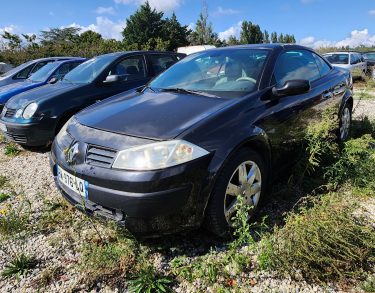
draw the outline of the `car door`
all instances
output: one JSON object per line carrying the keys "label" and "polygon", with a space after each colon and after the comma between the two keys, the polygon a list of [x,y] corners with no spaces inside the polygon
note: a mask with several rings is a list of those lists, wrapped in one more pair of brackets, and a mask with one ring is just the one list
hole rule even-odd
{"label": "car door", "polygon": [[352,53],[351,55],[350,53],[350,58],[351,72],[353,77],[360,77],[361,75],[361,66],[360,61],[357,55],[357,54]]}
{"label": "car door", "polygon": [[[335,98],[333,94],[333,90],[334,86],[329,77],[333,69],[323,60],[324,64],[328,66],[328,73],[321,72],[317,63],[315,54],[312,51],[299,49],[283,51],[279,56],[275,64],[271,84],[271,88],[275,86],[280,87],[284,85],[286,81],[300,79],[310,81],[311,88],[309,92],[302,94],[291,96],[282,97],[275,100],[271,96],[265,104],[267,116],[262,122],[262,127],[266,132],[271,142],[273,153],[273,161],[275,165],[282,169],[298,160],[304,148],[304,140],[309,126],[320,120],[324,110],[334,103]],[[269,91],[268,95],[272,95],[272,91]]]}
{"label": "car door", "polygon": [[150,78],[148,72],[146,65],[145,57],[142,53],[138,55],[133,55],[125,58],[119,61],[113,65],[108,74],[109,75],[115,75],[119,76],[119,81],[108,85],[108,91],[113,95],[129,90],[138,88],[142,86],[148,82]]}
{"label": "car door", "polygon": [[[109,66],[98,78],[95,82],[89,85],[85,90],[90,92],[85,99],[86,103],[86,106],[126,91],[138,88],[146,84],[150,79],[146,65],[144,54],[139,54],[125,57],[118,60]],[[118,81],[106,82],[106,77],[114,75],[118,76]]]}
{"label": "car door", "polygon": [[168,54],[156,53],[146,54],[147,57],[150,70],[150,75],[153,77],[159,74],[167,69],[171,66],[178,61],[177,57],[176,55]]}

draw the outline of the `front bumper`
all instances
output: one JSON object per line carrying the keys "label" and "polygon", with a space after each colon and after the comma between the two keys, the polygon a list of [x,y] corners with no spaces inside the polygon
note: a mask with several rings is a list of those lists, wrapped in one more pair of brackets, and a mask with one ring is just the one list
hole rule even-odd
{"label": "front bumper", "polygon": [[[190,163],[162,170],[155,171],[139,172],[110,169],[89,165],[83,162],[72,167],[66,163],[64,152],[57,146],[53,144],[50,157],[50,163],[57,187],[69,202],[89,214],[111,219],[123,224],[131,231],[139,235],[149,236],[175,232],[184,229],[198,227],[202,221],[207,198],[202,192],[202,186],[207,186],[208,174],[207,170],[211,157],[205,157]],[[71,174],[89,182],[88,195],[85,199],[61,183],[57,177],[57,165]]]}
{"label": "front bumper", "polygon": [[36,122],[25,124],[7,121],[2,119],[1,118],[0,122],[6,125],[7,130],[4,134],[6,138],[17,143],[21,145],[30,146],[43,146],[49,144],[53,140],[54,134],[54,127],[51,127],[55,121],[43,120]]}

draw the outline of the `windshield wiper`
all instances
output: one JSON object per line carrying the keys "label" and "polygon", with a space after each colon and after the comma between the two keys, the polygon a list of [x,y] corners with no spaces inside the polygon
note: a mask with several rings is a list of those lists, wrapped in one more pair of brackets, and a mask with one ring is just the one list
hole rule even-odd
{"label": "windshield wiper", "polygon": [[213,98],[219,98],[218,96],[211,94],[208,93],[203,91],[192,90],[181,88],[165,88],[160,90],[167,92],[174,92],[188,94],[203,96]]}

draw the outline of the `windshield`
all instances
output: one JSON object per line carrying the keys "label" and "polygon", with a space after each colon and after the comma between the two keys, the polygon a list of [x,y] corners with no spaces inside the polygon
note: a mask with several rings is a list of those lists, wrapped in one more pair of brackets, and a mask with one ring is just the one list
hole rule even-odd
{"label": "windshield", "polygon": [[30,80],[33,82],[45,82],[56,69],[56,68],[60,65],[54,62],[53,63],[49,63],[45,65],[40,69],[30,76],[29,79]]}
{"label": "windshield", "polygon": [[340,54],[342,53],[338,54],[327,54],[323,56],[332,64],[348,64],[349,62],[349,54],[344,53]]}
{"label": "windshield", "polygon": [[375,53],[366,53],[365,55],[364,53],[364,58],[367,60],[375,61]]}
{"label": "windshield", "polygon": [[114,55],[103,55],[91,59],[81,64],[65,75],[65,76],[61,82],[78,83],[90,83],[101,74],[104,69],[114,60]]}
{"label": "windshield", "polygon": [[241,49],[227,49],[223,50],[207,51],[191,55],[183,59],[160,75],[149,84],[150,88],[162,90],[171,90],[175,89],[202,92],[215,95],[221,97],[241,97],[256,90],[256,85],[265,63],[269,50]]}
{"label": "windshield", "polygon": [[25,68],[34,62],[35,61],[29,61],[27,62],[22,64],[4,73],[0,75],[0,77],[9,76]]}

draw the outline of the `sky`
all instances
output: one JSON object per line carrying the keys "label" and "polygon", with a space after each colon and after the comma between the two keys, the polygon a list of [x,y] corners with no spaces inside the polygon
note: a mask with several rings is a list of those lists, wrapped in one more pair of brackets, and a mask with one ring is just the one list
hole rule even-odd
{"label": "sky", "polygon": [[[274,0],[206,0],[208,6],[209,18],[215,30],[221,39],[226,39],[231,35],[239,36],[241,21],[247,20],[260,25],[263,30],[294,34],[298,43],[312,47],[333,46],[340,46],[375,45],[375,0]],[[29,34],[53,27],[66,27],[73,26],[80,27],[84,31],[90,29],[99,33],[106,38],[121,39],[121,32],[126,23],[126,18],[137,10],[140,5],[147,0],[26,0],[0,0],[0,33],[7,31],[14,33],[24,33]],[[159,11],[163,11],[167,17],[174,11],[180,22],[193,28],[202,8],[202,0],[149,0],[150,5]]]}

